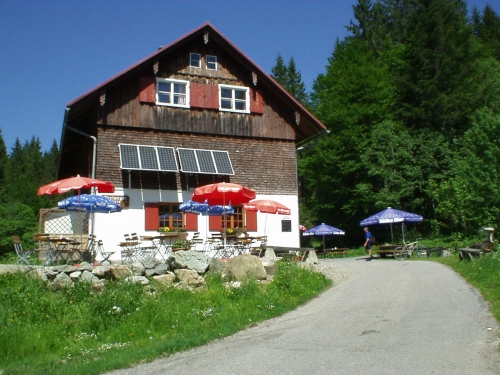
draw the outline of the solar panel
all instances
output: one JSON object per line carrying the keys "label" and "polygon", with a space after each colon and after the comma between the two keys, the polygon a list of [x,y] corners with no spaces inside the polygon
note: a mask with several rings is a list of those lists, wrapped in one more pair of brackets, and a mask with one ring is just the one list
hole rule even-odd
{"label": "solar panel", "polygon": [[216,174],[216,170],[214,162],[212,155],[212,152],[208,150],[195,150],[198,161],[198,162],[200,169],[200,173],[215,174]]}
{"label": "solar panel", "polygon": [[196,150],[192,149],[179,148],[177,149],[181,166],[181,172],[195,173],[199,173],[199,169],[196,158],[195,151]]}
{"label": "solar panel", "polygon": [[157,151],[160,164],[160,170],[165,171],[174,171],[174,172],[178,171],[178,169],[175,157],[174,148],[170,147],[157,147]]}
{"label": "solar panel", "polygon": [[229,157],[229,153],[226,151],[212,151],[216,166],[217,170],[217,174],[232,175],[234,175],[234,171]]}
{"label": "solar panel", "polygon": [[155,147],[151,146],[139,146],[139,150],[141,165],[141,169],[144,170],[159,170]]}
{"label": "solar panel", "polygon": [[121,166],[122,169],[140,169],[139,159],[138,154],[137,146],[135,145],[120,144],[119,146],[120,150],[120,154]]}

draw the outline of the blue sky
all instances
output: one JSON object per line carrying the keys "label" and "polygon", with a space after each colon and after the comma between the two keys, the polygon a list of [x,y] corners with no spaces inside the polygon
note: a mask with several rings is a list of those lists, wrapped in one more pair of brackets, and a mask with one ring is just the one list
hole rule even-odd
{"label": "blue sky", "polygon": [[[39,137],[43,150],[49,149],[55,139],[59,144],[65,107],[72,100],[155,51],[161,46],[168,44],[206,22],[210,22],[264,70],[269,73],[279,52],[286,61],[293,55],[308,91],[317,75],[324,72],[336,39],[343,39],[347,34],[345,28],[353,17],[352,6],[357,0],[140,0],[0,0],[0,128],[9,153],[17,137],[23,143],[34,136]],[[500,0],[468,0],[469,7],[476,4],[481,11],[488,2],[500,14]]]}

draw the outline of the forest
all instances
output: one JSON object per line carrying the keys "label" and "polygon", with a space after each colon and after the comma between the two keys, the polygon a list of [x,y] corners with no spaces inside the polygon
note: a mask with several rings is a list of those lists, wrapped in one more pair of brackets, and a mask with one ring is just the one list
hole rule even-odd
{"label": "forest", "polygon": [[[309,93],[306,89],[292,55],[287,64],[279,53],[270,74],[328,127],[330,134],[310,143],[299,152],[300,224],[310,227],[323,222],[346,230],[346,236],[339,240],[344,246],[360,246],[364,237],[358,221],[389,207],[424,215],[424,222],[408,229],[425,238],[476,236],[484,226],[500,227],[500,17],[489,4],[483,10],[475,9],[469,15],[465,0],[359,0],[354,7],[347,38],[324,41],[335,45],[324,72],[318,75]],[[8,152],[0,132],[0,255],[13,252],[11,235],[24,235],[23,241],[30,242],[33,233],[38,231],[38,209],[55,206],[59,198],[36,195],[38,187],[56,179],[59,149],[55,140],[49,151],[44,151],[37,136],[22,144],[19,138]],[[380,229],[376,240],[386,241],[387,231]]]}

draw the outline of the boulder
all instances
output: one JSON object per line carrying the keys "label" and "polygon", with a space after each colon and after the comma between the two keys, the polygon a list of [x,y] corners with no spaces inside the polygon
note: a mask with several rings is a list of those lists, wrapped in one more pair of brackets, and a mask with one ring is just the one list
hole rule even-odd
{"label": "boulder", "polygon": [[97,277],[102,278],[104,278],[107,272],[108,272],[109,266],[97,266],[92,270],[92,274]]}
{"label": "boulder", "polygon": [[277,258],[273,248],[267,248],[264,255],[261,259],[262,262],[276,262]]}
{"label": "boulder", "polygon": [[276,274],[278,270],[278,267],[276,263],[275,262],[271,262],[263,261],[261,260],[264,267],[268,276],[271,276]]}
{"label": "boulder", "polygon": [[73,281],[77,281],[80,277],[82,273],[81,271],[77,271],[70,273],[69,276]]}
{"label": "boulder", "polygon": [[232,278],[238,281],[243,281],[251,279],[258,280],[267,280],[267,274],[265,269],[260,259],[254,256],[247,254],[242,254],[228,260],[228,263],[231,269],[231,274]]}
{"label": "boulder", "polygon": [[153,276],[153,279],[161,284],[165,286],[172,286],[174,283],[176,279],[176,278],[175,274],[174,274],[168,273],[170,274],[164,274]]}
{"label": "boulder", "polygon": [[39,279],[45,282],[49,281],[48,280],[48,278],[45,272],[42,268],[35,268],[26,273],[28,274],[27,275],[34,279]]}
{"label": "boulder", "polygon": [[316,265],[319,264],[319,260],[318,259],[315,251],[309,251],[307,256],[304,262],[308,264],[312,264]]}
{"label": "boulder", "polygon": [[179,281],[178,286],[184,288],[196,288],[205,285],[205,281],[203,277],[198,274],[195,270],[183,269],[177,269],[173,271]]}
{"label": "boulder", "polygon": [[85,270],[84,270],[81,275],[80,277],[80,281],[87,282],[96,283],[100,281],[101,280],[92,273],[92,272]]}
{"label": "boulder", "polygon": [[60,272],[56,277],[52,283],[52,287],[56,290],[60,290],[66,287],[74,287],[74,284],[72,280],[65,272]]}
{"label": "boulder", "polygon": [[156,259],[152,257],[148,257],[144,259],[141,262],[145,269],[151,269],[155,268],[158,264],[161,264],[161,262]]}
{"label": "boulder", "polygon": [[117,266],[111,267],[109,267],[106,272],[105,277],[114,280],[123,280],[127,278],[128,277],[133,276],[133,274],[129,267],[121,265]]}
{"label": "boulder", "polygon": [[210,262],[209,268],[208,271],[210,274],[220,274],[222,278],[227,278],[231,277],[231,269],[227,261],[222,261],[221,259],[217,258],[212,258]]}
{"label": "boulder", "polygon": [[206,255],[202,253],[197,251],[189,250],[185,251],[181,250],[174,253],[174,262],[173,264],[174,268],[186,268],[194,270],[200,274],[205,273],[209,266],[209,259]]}
{"label": "boulder", "polygon": [[[146,269],[147,268],[149,268],[144,265],[144,263],[134,263],[128,267],[131,269],[133,275],[136,276],[141,276],[145,275]],[[146,264],[149,266],[154,266],[154,263],[152,262],[147,262]]]}

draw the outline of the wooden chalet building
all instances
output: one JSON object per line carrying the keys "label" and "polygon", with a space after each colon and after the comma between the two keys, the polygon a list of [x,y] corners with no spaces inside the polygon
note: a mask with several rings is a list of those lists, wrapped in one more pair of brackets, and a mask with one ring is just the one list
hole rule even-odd
{"label": "wooden chalet building", "polygon": [[95,215],[95,235],[104,242],[106,250],[117,249],[125,233],[135,232],[141,235],[154,235],[163,226],[185,228],[189,233],[200,232],[202,238],[222,228],[222,218],[180,213],[179,204],[190,199],[195,187],[222,181],[237,183],[256,190],[258,199],[272,199],[290,208],[292,213],[288,216],[246,212],[240,207],[235,207],[235,214],[227,219],[227,228],[246,228],[250,235],[263,235],[265,230],[270,245],[299,247],[297,148],[327,133],[326,127],[265,72],[208,22],[157,51],[67,104],[60,146],[59,179],[79,174],[111,182],[117,187],[112,199],[122,202],[123,209],[121,213]]}

